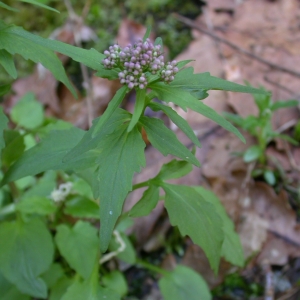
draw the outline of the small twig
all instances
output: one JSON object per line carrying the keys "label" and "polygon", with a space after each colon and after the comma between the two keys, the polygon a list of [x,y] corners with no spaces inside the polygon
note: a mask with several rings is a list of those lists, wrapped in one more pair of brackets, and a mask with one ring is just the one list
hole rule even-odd
{"label": "small twig", "polygon": [[176,19],[177,19],[186,25],[187,25],[199,31],[224,44],[243,54],[256,60],[272,68],[289,74],[300,78],[300,73],[292,70],[273,63],[262,58],[252,53],[247,50],[240,47],[235,44],[234,44],[229,41],[214,34],[209,31],[204,29],[191,20],[176,13],[173,13]]}
{"label": "small twig", "polygon": [[298,94],[285,86],[282,85],[277,82],[270,79],[266,76],[264,76],[264,80],[269,83],[274,85],[279,88],[285,91],[291,95],[293,95],[291,96],[298,100],[300,98],[300,94]]}
{"label": "small twig", "polygon": [[265,291],[264,300],[273,300],[274,298],[274,286],[273,277],[273,273],[271,269],[270,265],[264,265],[263,268],[265,272]]}
{"label": "small twig", "polygon": [[276,131],[276,132],[281,133],[297,124],[298,120],[294,119],[293,119],[291,120],[290,120],[279,127]]}
{"label": "small twig", "polygon": [[300,291],[299,287],[294,287],[296,288],[292,288],[292,289],[287,291],[286,294],[276,299],[277,300],[287,300],[291,298],[293,296]]}

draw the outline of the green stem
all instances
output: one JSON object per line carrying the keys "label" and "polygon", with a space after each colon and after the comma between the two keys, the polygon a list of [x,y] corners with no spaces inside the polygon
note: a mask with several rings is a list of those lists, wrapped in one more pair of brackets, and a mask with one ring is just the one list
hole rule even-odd
{"label": "green stem", "polygon": [[149,184],[149,180],[133,185],[132,190],[132,191],[143,187],[149,186],[150,182]]}
{"label": "green stem", "polygon": [[159,267],[157,267],[151,264],[140,259],[137,259],[136,263],[147,269],[156,273],[158,273],[162,275],[167,276],[171,273],[170,272]]}

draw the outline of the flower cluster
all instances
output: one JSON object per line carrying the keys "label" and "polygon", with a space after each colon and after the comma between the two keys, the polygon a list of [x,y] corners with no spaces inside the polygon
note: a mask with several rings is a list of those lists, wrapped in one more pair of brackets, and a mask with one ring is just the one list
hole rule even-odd
{"label": "flower cluster", "polygon": [[121,70],[118,75],[121,83],[127,85],[131,89],[135,87],[138,87],[143,90],[148,84],[146,74],[147,71],[154,75],[156,74],[160,75],[161,79],[167,83],[171,82],[178,70],[176,66],[177,62],[173,61],[165,65],[161,45],[153,45],[149,38],[144,41],[140,40],[133,45],[130,45],[122,49],[117,45],[110,46],[104,53],[106,57],[102,62],[105,68],[110,69],[118,66]]}

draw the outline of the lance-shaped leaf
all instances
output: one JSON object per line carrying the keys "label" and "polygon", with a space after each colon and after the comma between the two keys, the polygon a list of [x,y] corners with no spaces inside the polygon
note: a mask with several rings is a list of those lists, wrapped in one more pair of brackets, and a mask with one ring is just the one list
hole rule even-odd
{"label": "lance-shaped leaf", "polygon": [[201,166],[199,162],[193,154],[180,142],[175,134],[171,130],[166,127],[162,121],[156,118],[141,117],[140,122],[144,128],[147,134],[147,137],[153,146],[161,152],[165,156],[171,154],[176,156],[197,166]]}
{"label": "lance-shaped leaf", "polygon": [[129,216],[132,217],[139,217],[148,215],[156,206],[159,200],[159,188],[158,186],[150,185],[148,189],[144,192],[142,197],[133,207],[129,212]]}
{"label": "lance-shaped leaf", "polygon": [[133,115],[132,116],[131,120],[127,129],[127,130],[129,133],[138,122],[144,110],[145,105],[146,93],[146,89],[138,89],[137,93],[136,94],[136,101]]}
{"label": "lance-shaped leaf", "polygon": [[162,186],[166,194],[165,201],[165,206],[168,212],[171,224],[178,227],[182,235],[189,235],[195,244],[199,245],[204,251],[209,260],[211,266],[214,271],[217,272],[221,255],[221,251],[224,238],[224,233],[222,229],[222,220],[213,205],[207,201],[191,187],[179,185],[174,185],[163,183]]}
{"label": "lance-shaped leaf", "polygon": [[[8,118],[6,116],[3,111],[3,109],[0,105],[0,156],[1,158],[1,154],[2,150],[5,146],[4,131],[7,127],[8,122]],[[1,165],[1,160],[0,162],[0,167]]]}
{"label": "lance-shaped leaf", "polygon": [[131,132],[127,133],[127,124],[122,125],[112,133],[103,138],[99,145],[100,152],[97,161],[99,164],[98,176],[99,184],[100,206],[100,219],[101,223],[100,232],[100,247],[102,252],[106,251],[109,244],[114,227],[118,218],[121,213],[123,204],[127,194],[132,188],[132,179],[135,172],[139,172],[141,167],[145,166],[145,159],[144,152],[145,144],[139,131],[135,127]]}
{"label": "lance-shaped leaf", "polygon": [[6,173],[2,181],[2,185],[29,175],[35,175],[48,170],[66,170],[83,169],[93,166],[98,153],[92,152],[92,151],[76,158],[73,162],[64,162],[62,161],[65,156],[82,138],[84,134],[84,131],[78,128],[74,127],[72,129],[53,131],[38,144],[23,153],[23,154],[11,167]]}
{"label": "lance-shaped leaf", "polygon": [[[29,45],[30,49],[27,50],[32,50],[32,48],[37,50],[46,48],[60,53],[70,57],[75,61],[80,62],[94,70],[99,70],[103,69],[102,61],[105,57],[105,55],[93,49],[88,50],[77,47],[55,40],[45,39],[36,35],[30,33],[24,30],[23,28],[15,26],[8,26],[4,23],[0,21],[0,29],[5,30],[6,39],[9,39],[10,43],[15,41],[24,42],[24,46]],[[0,48],[2,45],[2,34],[0,40]],[[20,50],[23,54],[24,47]],[[37,51],[34,51],[33,55]]]}
{"label": "lance-shaped leaf", "polygon": [[117,109],[123,100],[125,96],[128,91],[128,87],[127,86],[123,86],[118,90],[112,100],[110,101],[108,106],[104,113],[95,125],[94,129],[93,130],[92,137],[95,137],[97,133],[101,130],[102,127],[108,120]]}
{"label": "lance-shaped leaf", "polygon": [[193,270],[187,267],[178,265],[171,273],[170,271],[168,275],[163,276],[159,281],[159,286],[162,294],[165,300],[181,300],[185,299],[192,300],[211,300],[212,296],[205,280],[197,273]]}
{"label": "lance-shaped leaf", "polygon": [[0,2],[0,8],[3,8],[11,11],[18,12],[19,10],[12,7],[6,4],[1,1]]}
{"label": "lance-shaped leaf", "polygon": [[170,84],[170,86],[180,88],[189,89],[193,89],[216,90],[223,90],[236,92],[258,94],[268,94],[267,92],[260,89],[256,89],[252,87],[240,85],[232,82],[227,81],[223,79],[212,76],[208,72],[195,74],[193,73],[194,69],[190,67],[180,71],[176,76],[174,80]]}
{"label": "lance-shaped leaf", "polygon": [[106,136],[111,133],[117,128],[125,122],[129,122],[130,118],[130,113],[122,109],[118,108],[111,116],[109,119],[96,135],[94,133],[97,125],[102,117],[93,120],[93,124],[91,128],[87,131],[77,145],[64,157],[63,162],[69,162],[75,160],[81,155],[85,153],[90,150],[96,149],[101,140]]}
{"label": "lance-shaped leaf", "polygon": [[233,264],[238,266],[243,267],[244,263],[244,255],[239,236],[234,230],[234,224],[227,214],[223,206],[220,201],[214,193],[201,187],[194,187],[195,190],[207,201],[214,205],[215,209],[219,215],[223,222],[224,240],[222,246],[222,256],[224,256],[227,261]]}
{"label": "lance-shaped leaf", "polygon": [[8,280],[16,285],[21,292],[28,294],[36,298],[41,298],[45,299],[47,296],[47,288],[45,283],[40,277],[50,266],[52,262],[54,251],[54,247],[50,233],[43,222],[38,219],[33,219],[26,223],[21,221],[13,222],[6,222],[1,224],[0,229],[0,268],[1,272]]}
{"label": "lance-shaped leaf", "polygon": [[71,267],[85,279],[88,279],[92,274],[92,272],[99,256],[99,245],[97,233],[97,229],[87,222],[82,221],[78,221],[71,229],[64,224],[57,226],[57,233],[55,239],[56,243],[61,254],[66,260]]}
{"label": "lance-shaped leaf", "polygon": [[41,3],[41,2],[34,0],[20,0],[18,1],[29,3],[43,8],[53,11],[57,13],[61,13],[59,11],[51,7]]}
{"label": "lance-shaped leaf", "polygon": [[0,49],[0,63],[11,77],[15,79],[17,78],[17,73],[12,55],[8,52],[7,51],[2,49],[1,51]]}
{"label": "lance-shaped leaf", "polygon": [[103,66],[103,68],[98,70],[98,71],[95,75],[102,78],[106,78],[110,80],[118,79],[119,77],[118,78],[118,73],[121,72],[121,69],[105,69]]}
{"label": "lance-shaped leaf", "polygon": [[177,112],[170,107],[162,104],[152,102],[149,105],[150,108],[155,111],[159,111],[160,110],[164,112],[172,121],[175,124],[185,133],[187,137],[189,137],[192,142],[199,147],[201,147],[201,145],[197,137],[192,129],[189,125],[187,121],[179,115],[178,116]]}
{"label": "lance-shaped leaf", "polygon": [[55,78],[65,84],[75,96],[77,95],[73,87],[69,81],[66,75],[65,71],[61,62],[53,51],[52,51],[43,45],[36,43],[26,37],[26,31],[19,27],[13,26],[8,26],[0,29],[0,49],[4,49],[13,55],[15,54],[19,54],[26,59],[30,59],[36,63],[40,63],[46,68],[51,71]]}
{"label": "lance-shaped leaf", "polygon": [[183,89],[173,87],[160,82],[156,83],[149,85],[157,95],[159,99],[168,102],[172,102],[179,106],[185,110],[189,108],[203,115],[212,120],[221,126],[225,129],[233,133],[238,137],[244,142],[246,142],[244,138],[241,134],[234,126],[221,116],[217,114],[214,110],[200,101],[194,97],[187,91]]}

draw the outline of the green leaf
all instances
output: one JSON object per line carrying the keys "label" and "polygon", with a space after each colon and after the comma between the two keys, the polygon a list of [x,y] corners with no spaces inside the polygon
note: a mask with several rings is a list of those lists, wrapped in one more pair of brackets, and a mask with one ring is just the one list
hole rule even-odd
{"label": "green leaf", "polygon": [[224,233],[224,240],[222,246],[222,256],[224,256],[227,261],[231,263],[240,267],[244,267],[244,255],[242,246],[238,234],[234,230],[234,224],[227,214],[223,206],[217,196],[212,192],[203,188],[204,187],[193,187],[203,198],[214,206],[215,210],[219,215],[222,220],[223,224],[222,228]]}
{"label": "green leaf", "polygon": [[62,266],[58,263],[53,263],[50,267],[46,272],[42,274],[42,278],[46,283],[48,288],[52,288],[60,279],[64,277],[64,271]]}
{"label": "green leaf", "polygon": [[5,50],[0,50],[0,63],[11,77],[15,79],[17,78],[17,73],[14,62],[12,55]]}
{"label": "green leaf", "polygon": [[136,101],[133,115],[132,116],[131,120],[127,129],[128,132],[130,132],[138,122],[143,112],[145,107],[146,93],[146,89],[138,89],[138,91],[136,93]]}
{"label": "green leaf", "polygon": [[208,287],[204,279],[197,273],[193,270],[187,267],[179,265],[168,275],[162,277],[159,281],[159,286],[162,294],[165,300],[181,300],[185,299],[192,300],[211,300],[212,296]]}
{"label": "green leaf", "polygon": [[[125,250],[121,252],[117,255],[117,258],[126,263],[131,265],[135,264],[136,260],[136,253],[135,249],[132,244],[128,237],[127,237],[125,233],[121,232],[119,232],[120,235],[122,239],[125,244]],[[120,248],[120,244],[114,239],[111,239],[109,246],[109,250],[111,251],[115,251]]]}
{"label": "green leaf", "polygon": [[84,49],[77,47],[55,40],[45,39],[36,35],[30,33],[26,31],[20,27],[12,26],[4,26],[5,28],[11,36],[9,38],[14,40],[14,35],[16,39],[20,39],[25,40],[26,44],[29,42],[50,50],[55,51],[70,57],[75,61],[80,62],[94,70],[99,70],[103,69],[102,61],[105,57],[105,55],[100,53],[93,48],[89,50]]}
{"label": "green leaf", "polygon": [[132,188],[132,181],[134,173],[140,171],[141,167],[144,167],[146,163],[144,153],[145,144],[139,131],[135,127],[131,132],[127,133],[127,124],[122,125],[112,133],[104,137],[98,146],[100,151],[97,161],[99,163],[98,178],[99,182],[100,208],[100,218],[101,222],[100,233],[100,243],[101,251],[105,252],[108,246],[116,222],[121,213],[124,200],[127,194]]}
{"label": "green leaf", "polygon": [[18,12],[19,12],[19,10],[12,7],[6,4],[1,1],[0,2],[0,8],[3,8],[11,11]]}
{"label": "green leaf", "polygon": [[299,105],[300,102],[297,100],[289,100],[285,101],[278,101],[272,104],[270,109],[273,111],[283,108],[293,107]]}
{"label": "green leaf", "polygon": [[156,177],[154,179],[162,180],[166,180],[180,178],[190,173],[193,169],[191,164],[185,161],[173,160],[168,163],[163,165],[160,171]]}
{"label": "green leaf", "polygon": [[108,120],[116,110],[123,100],[125,96],[128,91],[128,87],[127,86],[123,86],[118,90],[113,98],[110,102],[108,106],[103,115],[99,118],[97,123],[96,123],[94,128],[93,131],[92,137],[95,137],[102,127]]}
{"label": "green leaf", "polygon": [[180,69],[184,67],[185,65],[193,61],[196,61],[194,60],[190,59],[192,60],[185,60],[178,62],[176,66],[177,66],[178,69]]}
{"label": "green leaf", "polygon": [[45,5],[38,1],[32,0],[19,0],[19,1],[32,4],[46,9],[53,11],[57,13],[61,13],[59,11],[49,6]]}
{"label": "green leaf", "polygon": [[214,110],[200,101],[194,97],[187,91],[180,88],[176,88],[170,84],[170,86],[160,82],[149,85],[157,95],[159,99],[168,102],[172,102],[178,105],[185,110],[187,107],[203,115],[212,120],[221,126],[225,129],[233,133],[238,137],[244,142],[246,142],[244,138],[241,134],[234,126],[221,116],[217,114]]}
{"label": "green leaf", "polygon": [[140,120],[140,122],[144,128],[147,134],[147,137],[153,146],[161,152],[165,156],[171,154],[191,163],[197,166],[200,166],[200,164],[196,158],[178,139],[174,132],[173,132],[164,125],[163,121],[156,118],[142,117]]}
{"label": "green leaf", "polygon": [[127,294],[128,290],[128,288],[126,280],[124,274],[119,271],[115,270],[102,277],[102,281],[103,285],[109,289],[114,291],[121,296],[125,296]]}
{"label": "green leaf", "polygon": [[72,285],[73,282],[74,281],[69,278],[65,276],[64,276],[51,288],[49,300],[61,300],[63,296],[66,292],[68,288]]}
{"label": "green leaf", "polygon": [[72,268],[84,278],[88,279],[91,275],[98,258],[99,254],[99,246],[96,228],[91,225],[90,223],[82,221],[78,221],[71,230],[66,224],[59,225],[57,228],[57,233],[55,237],[55,241],[61,254]]}
{"label": "green leaf", "polygon": [[152,26],[148,25],[147,28],[147,29],[143,37],[143,42],[145,42],[147,38],[151,37],[150,36],[151,30],[152,30]]}
{"label": "green leaf", "polygon": [[5,279],[5,277],[0,273],[0,284],[1,300],[30,300],[30,296],[22,294],[15,286]]}
{"label": "green leaf", "polygon": [[118,73],[121,72],[121,69],[115,69],[115,68],[110,70],[108,69],[104,69],[104,66],[103,68],[98,70],[98,72],[94,75],[102,78],[106,78],[110,80],[118,79],[119,78]]}
{"label": "green leaf", "polygon": [[44,120],[44,116],[43,105],[35,99],[35,95],[31,92],[29,92],[23,96],[12,109],[11,112],[11,117],[14,122],[20,126],[30,130],[38,127],[41,126]]}
{"label": "green leaf", "polygon": [[38,219],[31,219],[27,224],[20,221],[14,222],[5,222],[0,225],[0,240],[2,241],[0,245],[0,269],[3,275],[11,282],[16,285],[21,292],[25,293],[37,298],[47,298],[47,288],[45,283],[40,277],[50,266],[52,262],[54,251],[51,235],[43,222]]}
{"label": "green leaf", "polygon": [[83,137],[80,141],[65,157],[63,161],[68,162],[78,159],[76,158],[81,155],[90,150],[97,149],[98,145],[102,139],[106,136],[110,134],[114,131],[121,125],[126,122],[130,121],[130,113],[122,109],[118,108],[112,115],[102,128],[97,134],[94,134],[96,126],[102,117],[95,119],[91,128],[85,133]]}
{"label": "green leaf", "polygon": [[[5,84],[7,85],[0,85],[0,97],[3,96],[9,92],[11,88],[11,85],[9,84]],[[2,108],[1,109],[2,111]]]}
{"label": "green leaf", "polygon": [[131,217],[139,217],[148,215],[156,206],[159,200],[159,188],[156,186],[151,185],[143,194],[142,198],[135,204],[131,210],[130,210],[128,215]]}
{"label": "green leaf", "polygon": [[57,207],[55,205],[50,199],[43,197],[37,196],[33,196],[35,197],[28,197],[21,201],[17,203],[16,208],[23,213],[28,214],[32,214],[47,215],[55,213]]}
{"label": "green leaf", "polygon": [[65,203],[65,206],[64,213],[72,216],[78,218],[88,218],[99,219],[99,205],[95,202],[85,197],[79,196],[75,196],[70,200]]}
{"label": "green leaf", "polygon": [[61,162],[65,156],[82,138],[84,134],[84,131],[78,128],[73,127],[72,129],[66,130],[53,131],[37,145],[26,151],[24,153],[19,159],[6,173],[2,181],[2,185],[11,181],[13,181],[29,175],[35,175],[48,170],[72,170],[76,169],[87,168],[94,164],[95,158],[97,157],[97,153],[90,152],[78,157],[71,162]]}
{"label": "green leaf", "polygon": [[154,45],[160,45],[162,50],[163,48],[163,41],[161,37],[157,37],[155,40]]}
{"label": "green leaf", "polygon": [[274,172],[273,172],[269,170],[265,170],[263,174],[264,178],[268,184],[272,186],[275,185],[276,181],[276,176],[275,178]]}
{"label": "green leaf", "polygon": [[208,72],[196,74],[193,74],[194,70],[191,66],[178,72],[174,80],[170,84],[171,87],[183,88],[186,89],[193,89],[216,90],[221,90],[237,92],[245,93],[258,94],[269,94],[261,89],[257,89],[247,86],[240,85],[232,82],[227,81],[223,79],[212,76]]}
{"label": "green leaf", "polygon": [[168,212],[171,224],[178,227],[183,236],[189,235],[193,241],[195,243],[201,247],[204,251],[209,260],[211,266],[214,271],[217,272],[221,255],[221,249],[224,238],[224,234],[222,228],[222,220],[212,204],[207,201],[191,187],[179,185],[174,185],[163,183],[162,186],[166,194],[165,201],[165,206]]}
{"label": "green leaf", "polygon": [[244,154],[243,157],[244,162],[248,163],[256,160],[262,155],[262,151],[259,145],[254,145],[250,147],[249,147]]}
{"label": "green leaf", "polygon": [[[6,146],[5,145],[4,130],[7,129],[8,125],[8,119],[4,113],[3,110],[2,106],[0,106],[0,158],[1,156],[2,149]],[[1,159],[0,161],[0,168],[1,166]]]}
{"label": "green leaf", "polygon": [[10,130],[5,130],[4,133],[4,139],[6,147],[3,149],[2,154],[2,162],[7,166],[9,166],[22,155],[24,150],[25,150],[24,140],[24,136],[21,135],[18,131]]}
{"label": "green leaf", "polygon": [[[66,85],[72,93],[76,96],[76,92],[66,76],[63,66],[61,62],[55,54],[42,43],[37,43],[35,36],[27,32],[20,27],[12,25],[0,29],[0,49],[4,49],[13,55],[15,54],[19,54],[26,59],[29,59],[36,63],[40,63],[51,72],[58,81],[60,81]],[[37,38],[40,42],[46,40],[41,38]]]}
{"label": "green leaf", "polygon": [[149,106],[152,110],[157,111],[161,110],[162,111],[171,119],[173,123],[177,125],[196,146],[201,147],[201,144],[198,139],[191,127],[189,125],[187,121],[179,115],[178,116],[177,112],[170,107],[162,104],[152,102],[152,103],[149,104]]}

